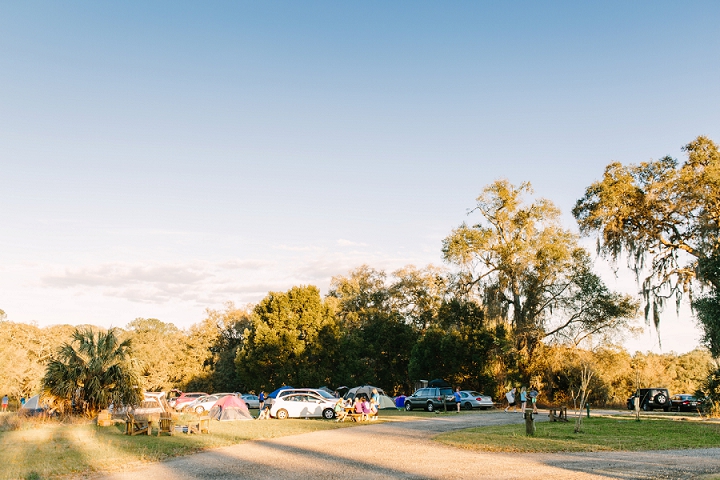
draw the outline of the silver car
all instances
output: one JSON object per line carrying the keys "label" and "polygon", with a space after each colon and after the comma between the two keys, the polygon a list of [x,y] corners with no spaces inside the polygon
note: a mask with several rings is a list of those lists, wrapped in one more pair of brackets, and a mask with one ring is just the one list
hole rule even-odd
{"label": "silver car", "polygon": [[259,398],[257,395],[249,394],[245,394],[241,395],[241,397],[243,401],[244,400],[248,407],[248,408],[259,409]]}
{"label": "silver car", "polygon": [[470,410],[474,408],[487,409],[492,408],[494,405],[491,397],[480,393],[476,391],[460,391],[461,401],[461,405],[463,409]]}

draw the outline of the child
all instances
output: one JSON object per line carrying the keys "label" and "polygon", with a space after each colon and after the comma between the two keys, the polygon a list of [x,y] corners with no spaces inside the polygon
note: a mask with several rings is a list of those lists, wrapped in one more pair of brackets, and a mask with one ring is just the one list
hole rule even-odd
{"label": "child", "polygon": [[370,415],[372,412],[371,404],[367,398],[364,398],[362,402],[362,420],[368,420]]}
{"label": "child", "polygon": [[515,396],[516,391],[516,387],[513,387],[508,393],[507,391],[506,397],[508,402],[508,406],[503,410],[507,413],[509,408],[512,407],[516,407]]}
{"label": "child", "polygon": [[339,399],[336,403],[334,408],[336,419],[337,422],[344,421],[347,414],[345,410],[345,404],[343,400],[344,399]]}

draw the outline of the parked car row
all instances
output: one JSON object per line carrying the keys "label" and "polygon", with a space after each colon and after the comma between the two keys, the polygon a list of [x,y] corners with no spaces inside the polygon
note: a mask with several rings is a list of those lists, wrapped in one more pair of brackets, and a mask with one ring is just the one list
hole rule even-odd
{"label": "parked car row", "polygon": [[635,407],[635,400],[637,397],[639,404],[639,408],[645,411],[651,411],[657,409],[661,409],[664,411],[697,411],[701,409],[702,405],[702,400],[691,394],[678,394],[671,396],[666,388],[644,388],[639,390],[627,400],[627,408],[632,411]]}
{"label": "parked car row", "polygon": [[210,409],[218,399],[228,395],[239,395],[245,401],[249,408],[259,408],[259,400],[258,396],[250,394],[241,394],[228,392],[224,393],[220,393],[208,394],[204,392],[187,392],[183,393],[177,392],[179,396],[175,397],[169,401],[169,405],[177,411],[202,413],[210,410]]}
{"label": "parked car row", "polygon": [[[270,416],[279,419],[316,417],[329,419],[334,418],[334,408],[337,398],[330,393],[322,389],[284,387],[277,390],[267,399],[265,404],[270,410]],[[249,394],[225,393],[207,394],[203,392],[182,392],[174,391],[178,396],[167,401],[165,392],[146,392],[140,404],[133,409],[136,415],[152,414],[169,411],[173,407],[176,411],[193,412],[204,415],[221,398],[228,395],[239,395],[249,408],[259,409],[259,399],[257,395]],[[639,390],[627,400],[627,408],[631,410],[635,408],[635,399],[638,399],[639,407],[645,411],[660,409],[667,411],[699,411],[702,407],[702,400],[691,394],[678,394],[671,396],[666,388],[644,388]],[[409,411],[420,408],[430,412],[445,408],[454,410],[456,401],[451,386],[441,386],[419,388],[413,395],[404,398],[398,405]],[[494,406],[492,398],[473,390],[459,391],[462,409],[470,410],[475,408],[488,409]]]}

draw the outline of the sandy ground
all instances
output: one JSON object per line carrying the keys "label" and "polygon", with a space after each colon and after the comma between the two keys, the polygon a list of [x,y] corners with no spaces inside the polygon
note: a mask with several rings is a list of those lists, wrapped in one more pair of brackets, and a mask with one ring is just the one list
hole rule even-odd
{"label": "sandy ground", "polygon": [[680,479],[699,478],[712,473],[720,473],[720,449],[636,452],[571,453],[553,454],[481,453],[440,445],[430,439],[438,433],[474,426],[523,423],[519,413],[506,414],[501,412],[474,415],[442,416],[412,421],[399,421],[352,428],[317,432],[263,441],[256,441],[220,448],[143,467],[130,471],[105,474],[95,478],[119,480],[136,480],[141,478],[214,479],[242,478],[247,479],[329,479],[342,478],[385,479],[419,479],[432,478],[455,479],[525,479],[529,477],[552,479]]}

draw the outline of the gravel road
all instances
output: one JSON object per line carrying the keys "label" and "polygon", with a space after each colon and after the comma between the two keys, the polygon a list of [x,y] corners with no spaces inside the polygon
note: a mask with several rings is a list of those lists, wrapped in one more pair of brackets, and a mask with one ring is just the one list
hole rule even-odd
{"label": "gravel road", "polygon": [[438,433],[474,426],[522,423],[521,415],[499,412],[473,415],[442,416],[410,421],[396,421],[353,428],[317,432],[261,441],[254,441],[216,449],[143,467],[130,471],[105,474],[96,478],[119,480],[134,480],[142,478],[213,479],[332,479],[341,478],[386,479],[478,479],[525,479],[529,477],[559,479],[688,479],[720,472],[720,449],[682,450],[674,451],[535,454],[476,452],[440,445],[430,439]]}

